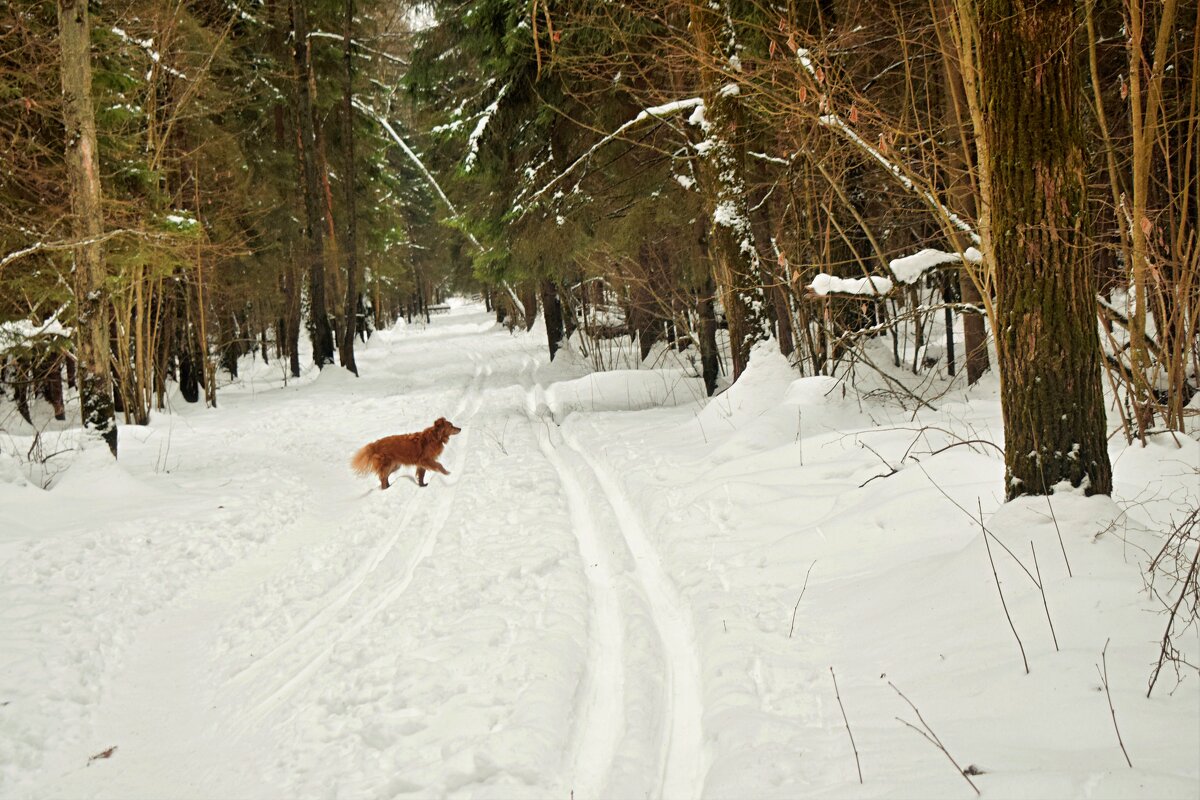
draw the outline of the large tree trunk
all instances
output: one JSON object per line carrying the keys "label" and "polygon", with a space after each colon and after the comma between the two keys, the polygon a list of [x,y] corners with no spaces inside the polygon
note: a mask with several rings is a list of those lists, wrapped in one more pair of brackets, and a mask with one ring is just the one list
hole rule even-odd
{"label": "large tree trunk", "polygon": [[328,316],[325,285],[323,210],[323,190],[317,167],[317,145],[310,82],[311,66],[309,56],[308,27],[305,0],[292,0],[293,54],[295,65],[296,118],[297,130],[297,155],[301,163],[302,180],[301,187],[306,215],[304,228],[309,274],[310,321],[314,363],[320,368],[333,362],[333,336]]}
{"label": "large tree trunk", "polygon": [[983,0],[979,4],[980,63],[990,175],[990,206],[997,291],[995,332],[1002,386],[1008,500],[1024,494],[1046,494],[1063,480],[1090,493],[1110,494],[1113,480],[1107,451],[1093,272],[1085,258],[1084,216],[1085,202],[1079,84],[1073,37],[1077,25],[1071,0]]}
{"label": "large tree trunk", "polygon": [[340,364],[358,376],[354,352],[354,341],[357,331],[357,318],[359,306],[359,272],[357,255],[356,196],[356,175],[353,116],[353,24],[354,0],[345,0],[344,60],[345,64],[343,95],[343,136],[346,155],[343,180],[346,190],[345,233],[343,247],[345,255],[347,279],[341,344],[339,348]]}
{"label": "large tree trunk", "polygon": [[699,162],[700,187],[709,219],[708,243],[713,275],[719,286],[729,330],[733,380],[737,379],[747,366],[753,344],[769,337],[769,323],[766,318],[761,267],[749,219],[745,173],[746,144],[741,105],[734,80],[726,71],[732,68],[730,58],[735,55],[735,33],[731,27],[732,11],[726,7],[727,0],[691,0],[690,23],[701,65],[700,80],[705,112],[704,132],[707,148]]}
{"label": "large tree trunk", "polygon": [[117,456],[117,431],[109,366],[108,299],[104,291],[105,273],[102,245],[98,240],[103,231],[99,166],[91,91],[90,36],[87,0],[58,0],[57,6],[62,59],[61,64],[67,167],[72,210],[72,233],[81,243],[74,251],[74,292],[77,316],[76,331],[77,383],[80,394],[83,426],[103,437],[113,455]]}

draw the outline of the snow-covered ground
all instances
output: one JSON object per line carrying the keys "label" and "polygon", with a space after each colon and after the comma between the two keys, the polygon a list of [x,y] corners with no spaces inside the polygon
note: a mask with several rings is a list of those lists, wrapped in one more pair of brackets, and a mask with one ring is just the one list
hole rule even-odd
{"label": "snow-covered ground", "polygon": [[[593,374],[571,353],[548,365],[542,334],[508,334],[477,307],[461,306],[431,324],[378,333],[358,354],[361,380],[333,368],[283,384],[278,365],[244,362],[241,381],[222,390],[216,410],[177,403],[146,427],[122,427],[119,463],[100,449],[58,456],[37,470],[12,455],[34,444],[22,430],[3,434],[0,473],[0,796],[7,798],[391,798],[395,797],[618,798],[973,797],[961,767],[986,797],[1197,797],[1200,793],[1200,680],[1169,670],[1149,700],[1145,689],[1166,621],[1143,573],[1169,527],[1200,500],[1200,445],[1159,436],[1145,449],[1113,442],[1117,488],[1113,499],[1066,494],[1001,503],[1002,461],[992,444],[1002,442],[995,382],[941,397],[916,413],[897,397],[821,377],[798,379],[778,354],[760,348],[742,380],[710,403],[685,368]],[[402,477],[386,492],[347,468],[353,450],[376,437],[423,428],[442,414],[461,426],[428,489]],[[72,432],[44,434],[41,453],[73,447]],[[1196,630],[1179,642],[1196,660]],[[1111,708],[1097,666],[1106,665]]]}

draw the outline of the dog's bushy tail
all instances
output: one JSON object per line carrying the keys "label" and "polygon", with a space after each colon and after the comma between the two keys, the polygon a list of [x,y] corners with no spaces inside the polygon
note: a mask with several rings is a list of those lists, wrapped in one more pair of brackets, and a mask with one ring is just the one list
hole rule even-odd
{"label": "dog's bushy tail", "polygon": [[353,471],[359,474],[365,474],[374,471],[373,456],[374,454],[371,445],[366,445],[356,452],[350,461],[350,465]]}

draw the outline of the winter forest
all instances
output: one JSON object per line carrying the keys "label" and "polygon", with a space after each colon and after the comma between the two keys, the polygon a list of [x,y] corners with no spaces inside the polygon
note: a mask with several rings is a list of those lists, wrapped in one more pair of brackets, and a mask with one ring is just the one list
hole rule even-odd
{"label": "winter forest", "polygon": [[1196,798],[1200,791],[1200,16],[1196,0],[16,0],[0,4],[0,798],[742,798]]}

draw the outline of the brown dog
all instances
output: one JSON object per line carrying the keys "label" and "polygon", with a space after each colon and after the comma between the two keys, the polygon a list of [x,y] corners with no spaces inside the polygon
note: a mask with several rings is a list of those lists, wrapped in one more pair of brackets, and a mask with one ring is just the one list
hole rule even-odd
{"label": "brown dog", "polygon": [[353,470],[359,474],[376,473],[383,489],[389,488],[389,475],[402,466],[416,466],[417,485],[425,487],[424,478],[427,470],[447,475],[451,474],[437,460],[451,435],[458,434],[462,430],[443,417],[436,420],[434,424],[421,432],[384,437],[365,446],[355,453],[350,463]]}

